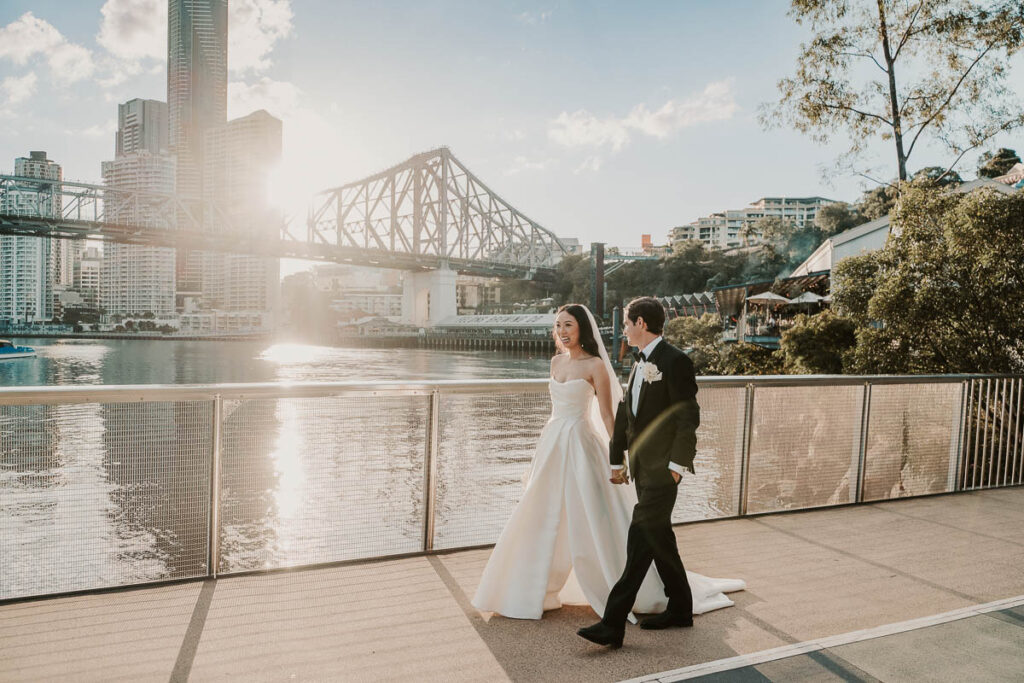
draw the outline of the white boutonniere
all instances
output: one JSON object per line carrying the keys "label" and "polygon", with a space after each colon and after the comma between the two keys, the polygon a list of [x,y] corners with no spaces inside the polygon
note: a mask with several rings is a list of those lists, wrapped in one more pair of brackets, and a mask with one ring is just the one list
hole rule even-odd
{"label": "white boutonniere", "polygon": [[648,361],[644,365],[642,369],[644,381],[650,383],[658,381],[662,379],[662,373],[656,365]]}

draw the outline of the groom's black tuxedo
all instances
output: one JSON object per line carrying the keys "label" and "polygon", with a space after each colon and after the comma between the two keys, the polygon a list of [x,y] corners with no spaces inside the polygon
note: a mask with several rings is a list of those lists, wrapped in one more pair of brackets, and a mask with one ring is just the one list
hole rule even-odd
{"label": "groom's black tuxedo", "polygon": [[662,339],[655,347],[646,363],[656,367],[662,378],[653,382],[644,381],[640,388],[639,402],[636,414],[632,411],[632,395],[634,383],[641,381],[635,365],[624,397],[617,408],[614,431],[610,445],[610,461],[612,465],[623,465],[625,450],[629,451],[629,468],[638,488],[675,485],[668,466],[671,462],[692,472],[696,446],[696,430],[699,425],[699,409],[696,399],[697,388],[693,363],[684,352]]}
{"label": "groom's black tuxedo", "polygon": [[685,620],[691,618],[692,597],[671,524],[671,514],[676,500],[677,486],[669,462],[692,471],[696,447],[696,430],[699,425],[699,409],[696,399],[697,389],[693,364],[684,352],[661,339],[645,364],[654,366],[661,377],[654,381],[643,381],[636,414],[632,409],[633,384],[641,380],[635,367],[622,402],[617,408],[614,431],[610,445],[610,460],[612,465],[624,464],[624,450],[629,452],[630,470],[639,496],[628,534],[626,567],[621,577],[611,591],[602,622],[621,632],[640,587],[653,561],[664,584],[668,601],[668,611]]}

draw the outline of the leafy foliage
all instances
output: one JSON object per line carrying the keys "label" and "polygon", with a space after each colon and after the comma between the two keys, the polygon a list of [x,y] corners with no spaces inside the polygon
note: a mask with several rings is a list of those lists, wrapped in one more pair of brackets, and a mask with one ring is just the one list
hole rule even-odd
{"label": "leafy foliage", "polygon": [[762,124],[772,126],[787,122],[822,143],[841,133],[852,140],[846,157],[851,161],[861,156],[873,140],[892,140],[898,180],[908,180],[907,163],[919,143],[945,147],[955,159],[952,168],[970,150],[986,143],[999,133],[1024,125],[1024,112],[1006,83],[1009,59],[1024,43],[1024,11],[1019,0],[912,2],[900,0],[792,0],[790,15],[800,24],[809,24],[814,37],[800,48],[795,74],[777,83],[781,96],[777,104],[762,109]]}
{"label": "leafy foliage", "polygon": [[1000,147],[997,151],[984,153],[979,160],[979,165],[977,172],[980,177],[995,178],[1004,175],[1016,164],[1021,163],[1021,159],[1014,150]]}
{"label": "leafy foliage", "polygon": [[838,315],[830,311],[825,311],[816,315],[798,315],[794,326],[784,332],[780,342],[780,349],[783,359],[784,368],[787,374],[842,374],[844,370],[844,359],[852,350],[856,343],[856,326],[853,320]]}
{"label": "leafy foliage", "polygon": [[963,181],[959,174],[955,171],[936,166],[930,166],[919,170],[913,176],[912,180],[921,183],[927,183],[939,187],[955,186],[963,183]]}
{"label": "leafy foliage", "polygon": [[889,214],[898,196],[897,188],[893,185],[882,185],[871,189],[864,192],[860,201],[857,206],[860,213],[869,220],[874,220]]}
{"label": "leafy foliage", "polygon": [[666,323],[664,331],[665,339],[676,346],[689,351],[689,355],[694,364],[697,374],[706,375],[719,374],[722,352],[722,338],[723,326],[719,315],[705,314],[699,318],[687,316],[674,318]]}
{"label": "leafy foliage", "polygon": [[1024,194],[1004,195],[988,188],[961,195],[913,185],[908,187],[893,215],[893,231],[884,249],[875,253],[846,260],[836,269],[833,294],[836,311],[848,315],[858,326],[856,347],[850,359],[850,369],[856,372],[918,373],[1019,372],[1024,370]]}
{"label": "leafy foliage", "polygon": [[858,206],[852,206],[844,201],[825,205],[819,210],[816,216],[816,224],[821,233],[822,238],[827,238],[867,222],[869,219],[862,214]]}

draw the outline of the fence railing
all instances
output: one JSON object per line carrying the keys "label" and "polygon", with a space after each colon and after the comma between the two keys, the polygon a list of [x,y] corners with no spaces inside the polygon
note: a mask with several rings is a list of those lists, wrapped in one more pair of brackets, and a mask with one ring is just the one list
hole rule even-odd
{"label": "fence railing", "polygon": [[[0,389],[0,600],[67,592],[493,544],[518,499],[537,438],[551,411],[546,380],[491,381],[36,387]],[[677,523],[1018,484],[1024,479],[1022,401],[1022,377],[962,376],[892,377],[701,377],[696,475],[685,478],[673,517]]]}

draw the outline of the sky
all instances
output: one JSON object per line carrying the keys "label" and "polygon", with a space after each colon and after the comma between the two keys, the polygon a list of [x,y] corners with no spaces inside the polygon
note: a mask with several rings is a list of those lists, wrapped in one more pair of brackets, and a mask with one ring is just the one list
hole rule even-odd
{"label": "sky", "polygon": [[[766,130],[756,121],[760,104],[777,99],[776,81],[793,73],[800,43],[810,34],[787,15],[789,3],[781,0],[572,1],[522,2],[495,0],[231,0],[229,30],[229,118],[263,108],[284,120],[284,158],[274,183],[275,199],[297,214],[315,192],[361,178],[424,151],[444,145],[486,184],[524,214],[560,236],[637,248],[643,233],[664,244],[671,228],[715,211],[743,207],[763,196],[815,196],[854,201],[869,182],[860,177],[830,173],[846,144],[841,138],[825,146],[786,128]],[[14,158],[41,149],[64,166],[65,178],[99,182],[101,161],[113,158],[117,104],[136,97],[166,100],[166,0],[3,0],[0,4],[0,170],[11,172]],[[927,147],[911,161],[912,170],[943,160]],[[878,144],[874,160],[895,172],[888,147]],[[965,175],[973,175],[975,155],[965,158]],[[996,144],[1020,148],[1007,137]]]}

